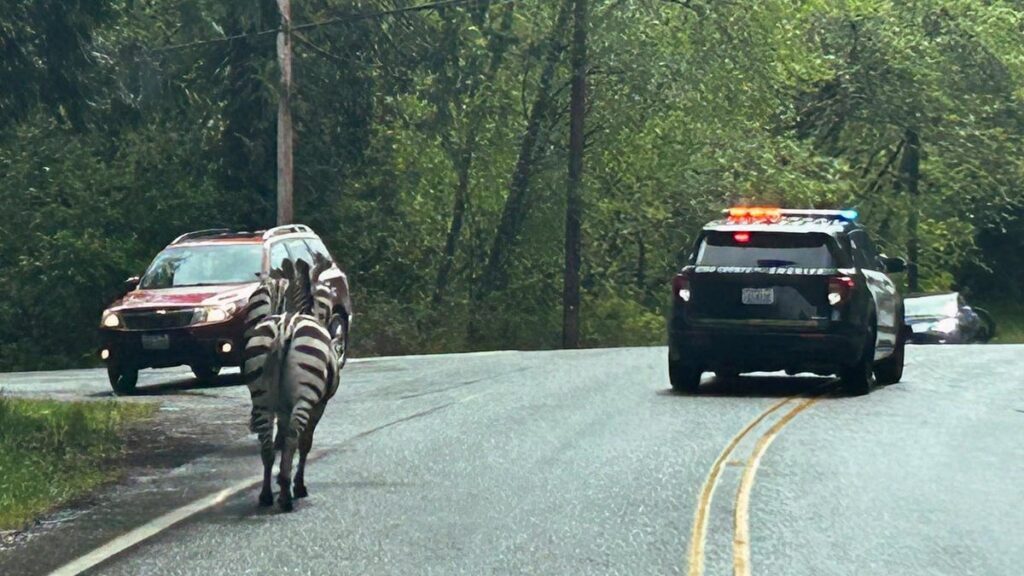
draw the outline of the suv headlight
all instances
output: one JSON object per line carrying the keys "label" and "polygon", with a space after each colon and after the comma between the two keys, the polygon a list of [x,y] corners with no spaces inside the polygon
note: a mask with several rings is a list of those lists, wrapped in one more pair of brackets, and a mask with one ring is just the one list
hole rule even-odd
{"label": "suv headlight", "polygon": [[108,311],[104,311],[101,320],[101,326],[107,328],[118,328],[121,324],[120,318],[116,312]]}
{"label": "suv headlight", "polygon": [[207,306],[197,309],[195,323],[202,324],[223,322],[231,318],[234,313],[240,308],[236,303],[232,303],[224,305]]}

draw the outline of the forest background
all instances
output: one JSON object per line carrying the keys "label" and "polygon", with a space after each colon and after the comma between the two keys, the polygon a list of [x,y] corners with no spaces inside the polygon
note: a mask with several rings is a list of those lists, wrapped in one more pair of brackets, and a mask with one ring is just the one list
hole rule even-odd
{"label": "forest background", "polygon": [[[580,334],[584,347],[663,344],[671,275],[681,266],[701,225],[731,203],[752,202],[793,207],[853,207],[889,256],[911,256],[920,290],[960,289],[995,312],[1006,340],[1020,335],[1024,289],[1024,105],[1024,2],[989,0],[762,0],[589,0],[581,10],[573,0],[460,0],[411,11],[417,0],[294,0],[295,219],[318,231],[350,277],[355,301],[354,350],[357,355],[446,352],[498,348],[539,349],[561,346],[573,55],[585,48],[586,108],[579,214],[582,228]],[[5,0],[0,20],[0,370],[49,369],[93,364],[100,312],[165,244],[182,232],[209,227],[268,228],[275,220],[278,6],[274,0]]]}

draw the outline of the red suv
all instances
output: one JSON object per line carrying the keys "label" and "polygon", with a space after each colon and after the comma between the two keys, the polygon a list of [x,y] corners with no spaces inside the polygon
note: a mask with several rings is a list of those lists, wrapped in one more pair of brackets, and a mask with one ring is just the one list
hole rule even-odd
{"label": "red suv", "polygon": [[128,278],[128,292],[103,311],[100,328],[102,346],[99,356],[106,362],[111,386],[118,393],[131,393],[136,386],[139,369],[189,365],[200,382],[213,380],[223,367],[241,365],[245,307],[262,276],[279,267],[285,259],[305,261],[311,265],[321,258],[328,258],[333,265],[319,277],[332,289],[334,309],[328,328],[334,337],[334,345],[343,366],[346,358],[352,310],[347,277],[334,261],[320,238],[306,225],[286,225],[263,231],[250,232],[216,229],[193,232],[180,236],[156,256],[142,277]]}

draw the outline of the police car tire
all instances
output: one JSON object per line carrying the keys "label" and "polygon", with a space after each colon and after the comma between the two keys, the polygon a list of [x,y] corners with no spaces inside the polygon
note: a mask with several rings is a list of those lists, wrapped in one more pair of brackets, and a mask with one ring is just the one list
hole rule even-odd
{"label": "police car tire", "polygon": [[676,361],[677,362],[670,361],[669,366],[670,384],[674,390],[691,394],[696,394],[699,390],[702,372],[700,368],[695,366]]}
{"label": "police car tire", "polygon": [[[866,395],[870,393],[875,385],[874,367],[875,339],[875,332],[873,328],[868,334],[866,343],[860,359],[856,364],[845,369],[841,375],[842,384],[847,393],[856,396]],[[873,319],[870,325],[874,325]]]}
{"label": "police car tire", "polygon": [[905,343],[901,337],[893,353],[888,357],[878,362],[875,367],[875,375],[878,383],[882,385],[888,385],[897,383],[901,380],[904,366],[905,347]]}

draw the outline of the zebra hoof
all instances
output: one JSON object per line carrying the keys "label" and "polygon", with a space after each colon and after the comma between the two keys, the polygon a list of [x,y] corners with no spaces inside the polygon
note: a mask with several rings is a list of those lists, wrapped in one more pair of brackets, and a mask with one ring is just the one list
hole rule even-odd
{"label": "zebra hoof", "polygon": [[294,498],[298,499],[300,498],[304,498],[308,496],[308,491],[304,485],[297,485],[294,487],[293,494]]}
{"label": "zebra hoof", "polygon": [[289,512],[293,511],[294,507],[293,502],[291,498],[279,498],[278,502],[280,509],[284,512]]}
{"label": "zebra hoof", "polygon": [[261,492],[259,499],[259,507],[267,507],[273,505],[273,493],[269,492]]}

